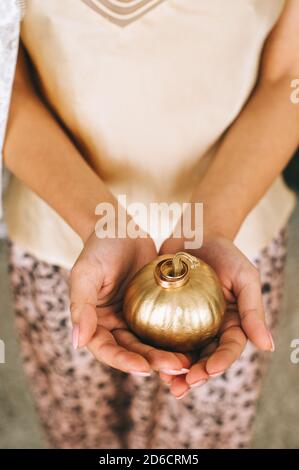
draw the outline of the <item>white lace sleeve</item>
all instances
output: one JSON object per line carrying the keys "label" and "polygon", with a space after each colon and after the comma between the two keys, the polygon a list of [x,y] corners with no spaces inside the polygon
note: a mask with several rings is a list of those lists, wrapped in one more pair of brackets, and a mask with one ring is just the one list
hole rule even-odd
{"label": "white lace sleeve", "polygon": [[[12,85],[14,76],[19,41],[20,21],[24,12],[24,2],[21,0],[0,0],[0,158],[0,173],[2,176],[2,152],[10,101]],[[2,196],[0,199],[0,218],[2,213]],[[2,182],[0,182],[0,189],[2,195]]]}

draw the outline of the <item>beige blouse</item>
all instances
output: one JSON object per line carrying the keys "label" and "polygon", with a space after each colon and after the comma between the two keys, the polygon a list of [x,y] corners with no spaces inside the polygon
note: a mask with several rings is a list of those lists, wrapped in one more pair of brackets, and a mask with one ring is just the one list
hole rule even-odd
{"label": "beige blouse", "polygon": [[[21,36],[38,73],[44,95],[77,141],[84,155],[115,194],[126,194],[128,202],[187,202],[203,170],[215,153],[223,134],[238,115],[251,92],[256,81],[262,47],[269,32],[282,12],[285,0],[50,0],[27,0]],[[43,260],[70,268],[81,249],[81,241],[68,225],[44,202],[19,181],[13,177],[5,202],[8,229],[11,239]],[[244,223],[236,239],[236,244],[250,257],[255,256],[277,233],[286,222],[294,205],[294,197],[279,177]],[[162,236],[152,233],[158,247],[166,233]]]}

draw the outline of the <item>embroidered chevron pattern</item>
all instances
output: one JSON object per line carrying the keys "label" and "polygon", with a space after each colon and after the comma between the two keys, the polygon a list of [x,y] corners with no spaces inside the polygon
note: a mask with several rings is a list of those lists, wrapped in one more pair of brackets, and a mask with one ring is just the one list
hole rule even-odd
{"label": "embroidered chevron pattern", "polygon": [[125,26],[139,18],[159,4],[165,0],[81,0],[86,4],[94,10],[111,21],[120,26]]}

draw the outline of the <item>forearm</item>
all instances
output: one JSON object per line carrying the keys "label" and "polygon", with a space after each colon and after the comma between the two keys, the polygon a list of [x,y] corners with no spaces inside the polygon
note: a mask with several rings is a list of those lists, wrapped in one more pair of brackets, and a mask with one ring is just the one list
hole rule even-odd
{"label": "forearm", "polygon": [[28,81],[28,76],[24,84],[21,72],[23,73],[24,63],[18,63],[18,70],[13,93],[7,133],[4,148],[4,158],[6,165],[11,171],[15,175],[27,185],[54,209],[78,234],[85,241],[94,228],[96,220],[95,209],[98,203],[102,201],[115,203],[115,199],[101,180],[85,161],[75,146],[54,117],[35,93]]}
{"label": "forearm", "polygon": [[192,200],[204,202],[204,219],[206,232],[214,231],[233,239],[237,233],[244,219],[261,198],[274,180],[281,172],[293,154],[299,143],[299,106],[292,103],[290,99],[290,79],[286,77],[273,82],[264,81],[259,84],[242,112],[226,134],[218,151],[195,191]]}

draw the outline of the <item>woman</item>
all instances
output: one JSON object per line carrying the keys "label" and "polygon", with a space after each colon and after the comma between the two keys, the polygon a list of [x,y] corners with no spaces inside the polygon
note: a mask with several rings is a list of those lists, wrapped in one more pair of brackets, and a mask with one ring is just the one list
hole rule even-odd
{"label": "woman", "polygon": [[[6,200],[6,217],[11,245],[11,274],[24,366],[51,447],[166,448],[217,448],[249,446],[252,421],[268,351],[275,351],[271,331],[279,314],[285,249],[285,226],[295,201],[278,176],[299,144],[299,107],[292,104],[290,82],[299,75],[298,2],[277,0],[212,0],[117,1],[101,0],[53,1],[27,0],[21,34],[24,50],[19,53],[4,149],[5,163],[13,174]],[[116,195],[125,194],[130,202],[204,202],[204,241],[201,248],[191,251],[209,263],[219,275],[229,306],[218,344],[210,346],[200,358],[158,350],[141,343],[127,328],[121,316],[122,291],[135,272],[160,254],[183,250],[185,240],[169,236],[161,243],[151,232],[148,237],[98,239],[94,232],[97,203],[109,202],[116,207]],[[74,350],[69,346],[69,304],[72,312]]]}

